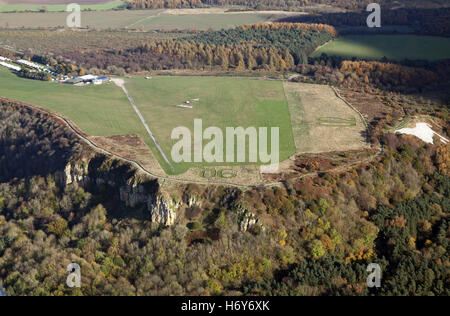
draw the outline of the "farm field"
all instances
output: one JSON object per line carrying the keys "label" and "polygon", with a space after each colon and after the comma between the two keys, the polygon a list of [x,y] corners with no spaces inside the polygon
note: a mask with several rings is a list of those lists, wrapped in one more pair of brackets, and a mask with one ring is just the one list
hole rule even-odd
{"label": "farm field", "polygon": [[46,1],[40,0],[0,0],[0,12],[27,11],[38,11],[42,10],[51,11],[65,11],[68,4],[72,3],[76,3],[80,4],[82,10],[109,10],[120,7],[124,4],[124,0],[77,0],[79,1],[67,0]]}
{"label": "farm field", "polygon": [[[253,12],[231,12],[227,13],[224,9],[197,9],[193,10],[179,9],[181,10],[173,9],[170,10],[158,9],[156,10],[130,10],[108,11],[91,11],[83,12],[81,19],[81,23],[82,27],[88,27],[92,29],[126,29],[143,31],[166,30],[164,31],[177,30],[202,30],[230,28],[241,25],[273,21],[293,13],[257,11]],[[9,28],[56,28],[65,26],[68,13],[64,12],[26,13],[0,13],[0,27]]]}
{"label": "farm field", "polygon": [[51,52],[57,55],[62,51],[91,50],[97,50],[99,46],[108,49],[116,49],[133,47],[147,43],[150,41],[167,39],[188,35],[185,33],[164,33],[142,32],[114,31],[75,31],[67,30],[63,31],[53,30],[0,30],[0,47],[11,47],[18,50],[24,51],[31,49],[36,53],[47,54]]}
{"label": "farm field", "polygon": [[428,36],[406,35],[349,35],[340,37],[317,50],[312,57],[317,57],[324,53],[334,56],[340,56],[348,58],[353,57],[371,59],[379,59],[386,57],[389,59],[400,60],[405,59],[434,61],[441,59],[450,58],[450,38]]}
{"label": "farm field", "polygon": [[261,14],[256,13],[254,14],[230,14],[221,13],[217,14],[203,14],[199,15],[197,14],[175,15],[160,15],[137,21],[136,23],[128,26],[128,28],[134,28],[146,30],[162,29],[163,30],[184,29],[207,30],[211,28],[214,29],[226,29],[245,24],[254,24],[269,21],[272,15],[263,13]]}
{"label": "farm field", "polygon": [[0,67],[0,96],[14,99],[34,104],[51,110],[60,113],[69,118],[84,132],[90,135],[101,136],[136,134],[145,136],[145,131],[139,120],[121,89],[112,84],[97,86],[75,87],[75,86],[52,83],[26,79],[18,77],[2,67]]}
{"label": "farm field", "polygon": [[[126,86],[162,147],[166,155],[170,156],[172,147],[177,141],[171,139],[172,130],[177,127],[186,127],[193,133],[195,119],[203,119],[203,130],[211,126],[218,127],[223,131],[228,127],[270,127],[280,127],[280,160],[286,160],[296,152],[293,139],[287,102],[284,95],[283,86],[280,81],[265,81],[253,78],[211,77],[156,77],[149,81],[139,77],[134,77],[125,81]],[[192,167],[196,167],[220,165],[239,165],[222,163],[218,164],[188,163],[173,163],[177,173],[183,173]],[[177,107],[187,100],[196,100],[200,100],[192,103],[193,109]],[[209,142],[205,141],[205,145]]]}
{"label": "farm field", "polygon": [[357,150],[367,148],[364,135],[366,127],[361,117],[349,106],[342,100],[338,98],[331,87],[325,85],[285,82],[284,87],[288,102],[291,115],[293,132],[295,143],[297,153],[317,153],[339,151],[346,151]]}

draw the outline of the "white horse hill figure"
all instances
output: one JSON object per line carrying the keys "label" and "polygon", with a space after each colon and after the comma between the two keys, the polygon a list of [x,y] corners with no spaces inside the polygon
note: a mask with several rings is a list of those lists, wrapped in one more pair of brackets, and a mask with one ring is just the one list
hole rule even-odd
{"label": "white horse hill figure", "polygon": [[404,134],[413,135],[419,138],[425,142],[429,144],[434,144],[434,139],[433,141],[434,136],[438,136],[443,143],[445,144],[449,143],[449,140],[440,135],[433,130],[431,125],[427,123],[417,123],[415,128],[405,128],[397,130],[396,129],[396,133]]}

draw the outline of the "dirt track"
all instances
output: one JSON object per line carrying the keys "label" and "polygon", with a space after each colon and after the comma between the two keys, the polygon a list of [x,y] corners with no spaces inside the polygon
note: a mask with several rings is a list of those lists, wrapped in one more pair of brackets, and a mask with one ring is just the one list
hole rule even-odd
{"label": "dirt track", "polygon": [[163,150],[151,131],[149,126],[148,125],[145,120],[132,97],[129,93],[125,86],[125,83],[123,79],[115,78],[111,80],[123,90],[132,106],[139,117],[149,135],[152,139],[159,152],[160,152],[163,158],[170,167],[174,170],[173,166],[165,154]]}

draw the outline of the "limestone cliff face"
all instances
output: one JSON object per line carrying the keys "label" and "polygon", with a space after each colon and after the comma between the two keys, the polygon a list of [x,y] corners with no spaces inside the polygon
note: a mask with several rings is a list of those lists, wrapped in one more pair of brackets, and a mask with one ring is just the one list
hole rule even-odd
{"label": "limestone cliff face", "polygon": [[174,225],[177,215],[177,211],[180,209],[182,202],[177,202],[166,193],[160,187],[158,191],[153,193],[147,191],[143,185],[134,184],[132,185],[120,186],[120,200],[128,206],[135,207],[141,204],[145,204],[151,216],[151,221],[162,225],[169,226]]}
{"label": "limestone cliff face", "polygon": [[201,207],[202,205],[201,200],[194,195],[191,195],[189,198],[188,202],[187,203],[188,207],[191,207],[196,206]]}
{"label": "limestone cliff face", "polygon": [[181,202],[175,202],[171,199],[164,198],[163,195],[158,195],[154,198],[150,197],[148,201],[148,208],[151,214],[151,221],[157,223],[167,226],[170,226],[174,224],[177,216],[177,212],[181,206]]}
{"label": "limestone cliff face", "polygon": [[120,195],[120,200],[130,207],[135,207],[140,204],[146,203],[147,202],[149,198],[149,194],[145,192],[144,186],[140,185],[132,185],[128,184],[123,186],[122,185],[119,189]]}
{"label": "limestone cliff face", "polygon": [[239,224],[240,229],[242,232],[246,232],[250,229],[256,226],[257,226],[263,230],[264,230],[264,227],[256,215],[253,214],[243,207],[241,207],[238,211],[239,219],[240,217]]}
{"label": "limestone cliff face", "polygon": [[94,187],[106,186],[113,192],[117,192],[117,198],[127,206],[133,208],[142,205],[146,207],[150,215],[151,221],[162,225],[169,226],[174,224],[177,217],[177,213],[182,205],[181,199],[173,198],[167,191],[156,179],[150,179],[138,171],[131,168],[124,168],[124,164],[113,160],[107,160],[99,165],[92,162],[86,159],[75,162],[71,162],[67,164],[63,171],[56,172],[54,175],[55,182],[62,186],[74,185],[78,185],[86,189]]}
{"label": "limestone cliff face", "polygon": [[63,171],[56,172],[54,176],[56,183],[62,186],[66,186],[71,184],[76,183],[86,188],[90,180],[88,175],[88,171],[83,161],[76,163],[72,162],[68,163]]}

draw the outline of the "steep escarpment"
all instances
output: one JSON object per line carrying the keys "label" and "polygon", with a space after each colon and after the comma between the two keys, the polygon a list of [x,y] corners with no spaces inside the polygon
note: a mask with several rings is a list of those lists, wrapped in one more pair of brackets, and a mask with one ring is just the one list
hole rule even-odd
{"label": "steep escarpment", "polygon": [[79,186],[93,194],[107,197],[109,203],[113,202],[117,204],[121,204],[122,209],[128,208],[132,209],[141,208],[147,213],[149,219],[153,222],[166,226],[170,226],[174,224],[177,217],[177,213],[181,208],[182,205],[178,188],[166,185],[161,186],[158,179],[151,178],[141,172],[126,162],[99,154],[94,154],[91,149],[86,149],[80,158],[69,162],[62,171],[58,171],[53,174],[55,180],[61,187],[70,186]]}
{"label": "steep escarpment", "polygon": [[161,187],[157,179],[153,179],[141,173],[129,164],[97,152],[79,139],[65,126],[48,115],[28,107],[17,105],[7,101],[0,101],[0,182],[14,182],[36,176],[50,176],[59,187],[75,186],[80,187],[93,194],[97,194],[101,191],[108,193],[108,199],[125,207],[135,208],[141,206],[145,206],[149,217],[153,222],[168,226],[175,224],[177,210],[181,207],[181,203],[174,201],[174,197]]}
{"label": "steep escarpment", "polygon": [[[70,137],[70,132],[51,118],[12,104],[1,104],[1,134],[2,152],[0,164],[8,164],[0,184],[0,283],[8,295],[236,295],[294,294],[315,295],[332,294],[365,295],[421,294],[448,295],[448,213],[450,209],[449,144],[428,145],[410,136],[390,134],[380,139],[384,145],[384,153],[378,159],[347,172],[325,174],[297,181],[287,181],[283,187],[259,188],[243,191],[234,188],[171,183],[146,176],[127,163],[95,151],[76,138],[70,144],[60,140]],[[366,288],[366,267],[369,262],[379,263],[383,271],[383,289]],[[71,289],[66,286],[66,267],[73,262],[79,264],[82,270],[82,287]],[[29,160],[22,156],[28,148],[37,144],[41,147]],[[43,125],[56,134],[40,130]],[[22,164],[15,166],[14,158]]]}
{"label": "steep escarpment", "polygon": [[34,175],[45,175],[63,170],[69,161],[81,154],[81,145],[73,133],[69,132],[61,125],[50,119],[47,115],[25,107],[19,107],[7,101],[0,100],[0,182],[7,182],[17,178],[25,178]]}

